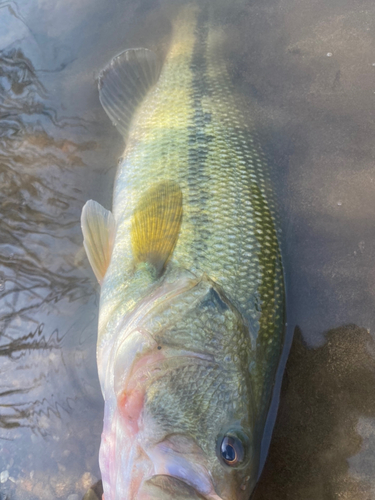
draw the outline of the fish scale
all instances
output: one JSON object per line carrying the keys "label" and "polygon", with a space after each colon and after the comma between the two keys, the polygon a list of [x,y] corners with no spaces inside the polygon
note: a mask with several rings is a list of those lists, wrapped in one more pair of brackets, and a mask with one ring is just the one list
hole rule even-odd
{"label": "fish scale", "polygon": [[[265,382],[259,386],[259,397],[269,398],[262,385],[267,384],[263,371],[271,368],[270,378],[275,368],[268,358],[279,357],[283,337],[275,334],[283,326],[283,276],[274,219],[275,209],[268,183],[266,162],[249,119],[244,118],[233,95],[233,89],[224,61],[219,58],[215,49],[222,41],[222,33],[209,26],[207,13],[190,6],[175,21],[175,35],[156,88],[148,94],[143,105],[133,121],[123,161],[118,170],[114,194],[114,213],[119,228],[107,280],[108,285],[102,294],[102,304],[111,303],[122,301],[132,258],[130,243],[130,219],[140,195],[161,179],[175,180],[181,187],[184,199],[184,213],[180,236],[173,255],[173,260],[185,268],[197,273],[205,273],[222,287],[244,316],[260,349],[262,366],[259,378]],[[125,312],[120,306],[119,317]],[[112,290],[107,298],[106,289]],[[276,339],[269,344],[268,338]],[[201,35],[195,38],[197,30]]]}
{"label": "fish scale", "polygon": [[[126,139],[126,148],[117,171],[113,199],[113,214],[96,208],[97,226],[102,229],[96,246],[100,249],[110,246],[112,252],[109,263],[103,263],[104,270],[96,269],[101,288],[97,357],[100,382],[106,402],[104,427],[100,461],[107,500],[119,500],[141,486],[129,487],[130,471],[136,470],[139,457],[159,457],[153,465],[158,474],[165,475],[163,452],[157,445],[149,449],[154,439],[160,443],[169,435],[187,434],[206,455],[205,462],[224,500],[244,499],[254,486],[259,465],[260,445],[284,338],[284,279],[277,232],[277,217],[265,158],[254,126],[235,92],[220,49],[226,40],[208,7],[189,4],[179,8],[172,21],[173,31],[168,51],[159,76],[157,62],[146,49],[134,49],[117,56],[104,71],[100,78],[101,103]],[[232,418],[235,429],[241,424],[251,444],[252,459],[242,471],[230,476],[219,461],[216,440]],[[138,386],[127,394],[133,368],[143,357],[151,356],[152,364],[140,377]],[[133,103],[128,101],[127,85],[120,84],[130,67],[135,79],[129,81],[137,91],[138,81],[146,77]],[[207,485],[194,468],[182,469],[180,455],[173,470],[184,470],[201,493]],[[126,474],[115,481],[111,466],[115,456],[126,462]],[[129,439],[127,435],[145,423],[150,421],[155,427],[142,428],[137,439]],[[173,199],[180,199],[182,195],[182,220],[177,205],[167,205]],[[131,121],[120,108],[122,98],[126,101],[124,108],[132,111]],[[133,448],[143,441],[143,452]],[[168,231],[168,222],[179,231]],[[138,227],[136,238],[133,229],[135,219]],[[125,401],[125,410],[120,408],[118,401]],[[122,427],[124,418],[128,423],[127,431]],[[170,251],[162,254],[167,241]]]}

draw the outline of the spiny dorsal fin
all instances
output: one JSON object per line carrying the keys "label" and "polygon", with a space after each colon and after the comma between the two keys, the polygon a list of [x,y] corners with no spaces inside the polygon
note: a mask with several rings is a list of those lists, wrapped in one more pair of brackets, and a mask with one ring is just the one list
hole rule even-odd
{"label": "spiny dorsal fin", "polygon": [[166,263],[171,256],[177,241],[182,220],[182,193],[180,187],[175,183],[171,181],[163,181],[147,190],[142,196],[133,214],[131,232],[131,239],[134,258],[136,264],[143,262],[147,262],[153,265],[159,275],[162,271]]}
{"label": "spiny dorsal fin", "polygon": [[104,109],[113,123],[124,137],[126,137],[129,127],[131,119],[136,109],[142,101],[150,88],[155,85],[158,79],[161,68],[156,56],[151,50],[142,48],[126,50],[112,59],[108,66],[102,71],[99,77],[99,95],[101,103]]}
{"label": "spiny dorsal fin", "polygon": [[93,200],[89,200],[83,207],[81,217],[81,226],[84,239],[83,243],[90,263],[97,280],[101,284],[107,270],[111,257],[115,234],[115,222],[112,213]]}

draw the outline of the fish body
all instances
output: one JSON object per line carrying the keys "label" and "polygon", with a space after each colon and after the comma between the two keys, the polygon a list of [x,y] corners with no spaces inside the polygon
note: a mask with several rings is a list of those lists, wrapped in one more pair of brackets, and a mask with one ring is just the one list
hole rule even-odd
{"label": "fish body", "polygon": [[83,209],[82,222],[85,248],[101,287],[97,353],[99,377],[105,402],[105,412],[100,457],[105,500],[187,499],[234,500],[248,499],[258,477],[261,441],[283,343],[284,327],[284,294],[283,271],[277,235],[275,209],[267,177],[267,165],[253,128],[237,103],[226,67],[218,49],[222,42],[223,32],[211,23],[208,9],[191,4],[181,8],[174,20],[170,47],[162,67],[152,52],[145,49],[133,49],[117,56],[102,73],[99,88],[102,105],[127,141],[115,182],[112,213],[90,200]]}

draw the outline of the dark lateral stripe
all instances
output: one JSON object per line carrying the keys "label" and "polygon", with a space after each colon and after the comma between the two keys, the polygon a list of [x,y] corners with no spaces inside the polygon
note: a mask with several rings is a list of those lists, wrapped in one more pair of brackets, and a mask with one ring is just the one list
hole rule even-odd
{"label": "dark lateral stripe", "polygon": [[192,78],[191,99],[194,112],[192,125],[188,129],[188,139],[189,143],[188,162],[189,205],[192,213],[191,220],[196,230],[193,245],[193,259],[202,263],[208,250],[207,242],[210,237],[210,221],[208,216],[205,212],[206,203],[209,197],[208,187],[210,180],[209,172],[206,168],[206,161],[209,150],[209,144],[212,139],[206,132],[206,127],[211,119],[211,114],[203,112],[202,103],[202,98],[209,93],[208,87],[207,64],[206,55],[208,32],[208,9],[203,7],[197,18],[196,36],[190,68],[192,72]]}

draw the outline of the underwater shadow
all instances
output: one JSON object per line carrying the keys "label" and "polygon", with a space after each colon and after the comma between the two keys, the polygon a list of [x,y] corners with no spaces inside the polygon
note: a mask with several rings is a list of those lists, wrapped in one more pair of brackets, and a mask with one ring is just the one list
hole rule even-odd
{"label": "underwater shadow", "polygon": [[359,417],[375,417],[375,359],[371,354],[374,350],[374,341],[366,329],[353,325],[347,325],[327,331],[325,345],[315,348],[309,348],[303,340],[300,328],[296,328],[293,342],[283,380],[279,408],[268,457],[258,485],[251,500],[317,500],[328,500],[342,498],[349,500],[368,500],[371,496],[369,484],[350,475],[348,459],[361,451],[362,439],[357,430]]}

